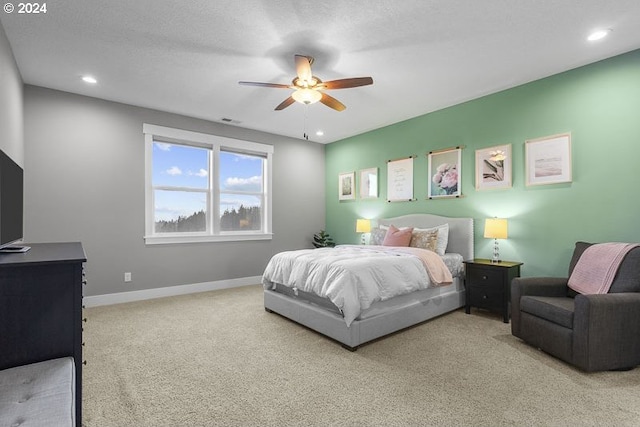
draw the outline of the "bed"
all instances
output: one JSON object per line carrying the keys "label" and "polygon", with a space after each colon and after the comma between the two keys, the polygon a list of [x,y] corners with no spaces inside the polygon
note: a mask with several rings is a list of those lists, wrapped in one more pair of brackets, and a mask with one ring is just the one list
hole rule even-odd
{"label": "bed", "polygon": [[[474,258],[473,218],[452,218],[429,214],[413,214],[398,217],[378,220],[378,227],[383,228],[393,226],[400,228],[432,229],[441,226],[448,227],[448,239],[443,259],[451,272],[451,284],[438,284],[426,278],[427,284],[407,284],[407,290],[396,296],[385,298],[373,297],[373,301],[357,312],[348,312],[346,302],[351,291],[333,290],[335,282],[341,281],[364,282],[375,279],[383,262],[403,262],[402,267],[396,269],[404,274],[412,270],[419,263],[412,254],[386,254],[389,258],[395,256],[388,261],[384,259],[377,246],[340,245],[335,252],[336,262],[341,265],[344,261],[337,256],[343,252],[351,255],[357,263],[356,270],[363,270],[353,277],[350,272],[330,275],[324,278],[324,284],[314,284],[313,278],[308,279],[313,289],[291,279],[295,274],[282,275],[279,267],[283,261],[293,265],[295,259],[295,268],[315,273],[317,267],[309,267],[299,261],[310,256],[309,252],[317,251],[318,256],[334,256],[333,249],[321,249],[284,252],[273,257],[264,272],[262,281],[264,289],[264,307],[266,311],[276,313],[318,332],[336,341],[349,350],[354,351],[363,344],[460,308],[465,302],[464,276],[462,261]],[[368,257],[371,263],[373,271],[365,270],[363,266]],[[412,275],[396,280],[414,282]],[[317,289],[331,290],[320,295]],[[356,299],[364,299],[361,294],[356,291]],[[406,285],[394,280],[394,285]]]}

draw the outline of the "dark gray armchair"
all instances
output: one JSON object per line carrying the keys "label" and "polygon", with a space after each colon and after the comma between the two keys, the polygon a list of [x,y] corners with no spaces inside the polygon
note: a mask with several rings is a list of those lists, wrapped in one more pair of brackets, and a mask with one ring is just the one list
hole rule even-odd
{"label": "dark gray armchair", "polygon": [[[511,290],[512,334],[530,344],[585,371],[622,370],[631,369],[640,364],[640,246],[631,250],[622,261],[608,294],[590,295],[577,294],[567,286],[568,278],[517,278],[513,280]],[[591,244],[583,242],[577,242],[569,268],[569,276],[583,252]]]}

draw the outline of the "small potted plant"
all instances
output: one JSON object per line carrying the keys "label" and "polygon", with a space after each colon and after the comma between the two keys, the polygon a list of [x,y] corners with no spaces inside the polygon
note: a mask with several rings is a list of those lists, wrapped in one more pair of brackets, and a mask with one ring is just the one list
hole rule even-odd
{"label": "small potted plant", "polygon": [[329,234],[325,230],[321,230],[319,233],[315,233],[313,237],[313,244],[315,248],[330,247],[334,247],[335,243]]}

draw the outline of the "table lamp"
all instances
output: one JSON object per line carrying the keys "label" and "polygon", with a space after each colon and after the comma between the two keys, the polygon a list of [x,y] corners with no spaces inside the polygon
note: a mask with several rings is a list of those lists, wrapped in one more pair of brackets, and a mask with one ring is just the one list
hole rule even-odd
{"label": "table lamp", "polygon": [[357,219],[356,226],[356,232],[358,233],[362,233],[361,242],[361,244],[365,245],[365,233],[369,233],[371,230],[371,221],[368,219]]}
{"label": "table lamp", "polygon": [[485,238],[494,238],[494,245],[493,258],[490,260],[494,263],[500,262],[499,254],[499,250],[498,239],[505,239],[508,237],[507,226],[507,219],[499,218],[488,218],[485,220],[484,235]]}

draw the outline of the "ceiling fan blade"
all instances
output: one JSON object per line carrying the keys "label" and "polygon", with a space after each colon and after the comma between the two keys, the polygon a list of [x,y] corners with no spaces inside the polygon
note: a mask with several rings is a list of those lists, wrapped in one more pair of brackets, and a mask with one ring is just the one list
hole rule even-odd
{"label": "ceiling fan blade", "polygon": [[339,89],[350,88],[369,85],[373,84],[373,79],[370,77],[359,77],[357,78],[349,78],[329,81],[321,83],[322,89]]}
{"label": "ceiling fan blade", "polygon": [[291,85],[283,84],[270,83],[254,82],[241,81],[237,82],[241,85],[254,86],[262,87],[279,88],[291,88]]}
{"label": "ceiling fan blade", "polygon": [[346,106],[336,99],[325,93],[322,93],[322,97],[320,100],[320,102],[329,107],[333,109],[338,111],[342,111],[346,109]]}
{"label": "ceiling fan blade", "polygon": [[306,82],[310,82],[313,76],[311,70],[311,63],[313,62],[313,58],[311,57],[300,55],[295,55],[296,72],[299,79]]}
{"label": "ceiling fan blade", "polygon": [[275,108],[276,111],[280,111],[294,103],[295,101],[293,97],[290,96],[286,99]]}

